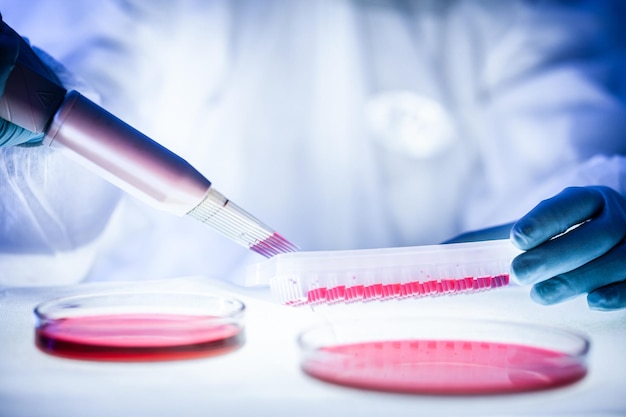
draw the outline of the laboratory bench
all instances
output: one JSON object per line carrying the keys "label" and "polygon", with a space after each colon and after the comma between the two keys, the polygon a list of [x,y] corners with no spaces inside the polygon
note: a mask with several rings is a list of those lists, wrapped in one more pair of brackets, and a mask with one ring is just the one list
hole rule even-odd
{"label": "laboratory bench", "polygon": [[[551,307],[537,305],[529,299],[528,288],[512,286],[477,293],[376,302],[298,307],[288,307],[269,301],[266,291],[241,291],[213,280],[195,276],[134,283],[110,282],[88,283],[59,287],[5,288],[0,290],[0,417],[171,416],[272,416],[430,416],[626,416],[626,311],[608,312],[589,311],[583,297]],[[387,393],[340,386],[314,379],[301,370],[296,339],[300,332],[318,323],[346,319],[383,318],[393,320],[401,317],[427,321],[435,317],[490,319],[555,326],[573,330],[589,337],[591,345],[587,360],[588,373],[582,380],[563,387],[532,392],[496,395],[434,395]],[[236,350],[220,355],[196,359],[153,362],[102,362],[59,358],[40,351],[35,345],[33,308],[43,300],[91,291],[104,291],[122,288],[173,291],[207,291],[220,295],[236,297],[245,303],[245,342]]]}

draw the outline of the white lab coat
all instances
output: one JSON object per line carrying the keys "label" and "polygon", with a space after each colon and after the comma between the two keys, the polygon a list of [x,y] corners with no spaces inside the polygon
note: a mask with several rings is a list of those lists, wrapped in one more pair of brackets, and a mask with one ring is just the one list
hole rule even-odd
{"label": "white lab coat", "polygon": [[[540,201],[571,185],[606,184],[626,193],[625,177],[626,127],[621,75],[623,47],[616,26],[620,4],[612,1],[563,2],[487,1],[341,1],[143,1],[91,2],[28,0],[32,7],[24,7],[24,0],[0,0],[0,9],[6,22],[83,77],[102,95],[102,105],[187,159],[211,180],[218,190],[307,251],[438,243],[462,232],[516,220]],[[93,241],[93,257],[67,279],[146,279],[198,274],[239,281],[243,265],[261,260],[197,222],[156,212],[125,196],[102,235]],[[59,221],[75,224],[74,214],[85,211],[85,196],[64,199],[65,213]],[[53,282],[63,275],[68,261],[63,259],[42,283]],[[94,217],[107,218],[113,207],[95,200]],[[46,176],[63,179],[64,186],[73,187],[75,176],[54,171]],[[21,271],[16,268],[11,278],[19,283]],[[81,227],[92,226],[84,218]]]}

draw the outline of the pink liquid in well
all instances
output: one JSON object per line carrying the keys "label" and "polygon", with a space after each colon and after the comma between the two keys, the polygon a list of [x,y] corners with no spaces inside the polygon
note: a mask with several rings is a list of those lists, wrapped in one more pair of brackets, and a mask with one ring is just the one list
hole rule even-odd
{"label": "pink liquid in well", "polygon": [[479,291],[507,286],[510,279],[508,274],[479,277],[469,277],[454,279],[444,279],[424,281],[415,281],[403,283],[396,283],[346,286],[342,285],[331,287],[322,286],[308,291],[305,299],[286,301],[287,305],[303,305],[324,303],[363,301],[426,296],[430,295],[449,294],[475,291]]}
{"label": "pink liquid in well", "polygon": [[327,382],[358,388],[393,392],[448,395],[498,394],[540,390],[566,385],[579,380],[586,375],[587,370],[580,360],[559,352],[523,345],[472,341],[410,340],[399,340],[340,345],[319,349],[303,362],[303,370],[310,375]]}
{"label": "pink liquid in well", "polygon": [[238,348],[243,342],[242,328],[234,324],[226,324],[215,322],[216,318],[201,316],[154,314],[124,314],[77,317],[61,319],[45,324],[36,329],[35,342],[39,349],[49,354],[66,358],[101,361],[154,361],[188,359],[211,356],[229,352]]}

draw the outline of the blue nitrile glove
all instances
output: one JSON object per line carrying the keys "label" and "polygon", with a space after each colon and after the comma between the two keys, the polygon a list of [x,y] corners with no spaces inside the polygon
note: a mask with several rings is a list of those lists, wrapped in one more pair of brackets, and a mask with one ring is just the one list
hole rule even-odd
{"label": "blue nitrile glove", "polygon": [[530,295],[536,302],[547,305],[561,302],[586,293],[590,308],[600,310],[614,310],[626,307],[626,199],[613,189],[601,186],[567,188],[556,196],[540,203],[512,227],[511,236],[513,243],[525,252],[514,259],[512,266],[513,275],[520,284],[534,284]]}
{"label": "blue nitrile glove", "polygon": [[[3,25],[0,25],[0,95],[4,92],[4,88],[9,75],[17,59],[19,48],[19,39],[16,38],[14,33],[10,33],[3,29]],[[34,133],[7,121],[0,119],[0,147],[5,147],[19,145],[27,145],[40,144],[43,137],[43,133]],[[0,23],[3,17],[0,14]]]}

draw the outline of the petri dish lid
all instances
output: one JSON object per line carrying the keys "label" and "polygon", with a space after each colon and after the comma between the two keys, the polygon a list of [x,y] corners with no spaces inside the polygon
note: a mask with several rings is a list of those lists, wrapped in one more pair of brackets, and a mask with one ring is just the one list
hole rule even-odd
{"label": "petri dish lid", "polygon": [[318,325],[302,332],[298,337],[302,371],[310,376],[326,382],[355,388],[391,392],[442,395],[491,395],[542,390],[568,385],[583,379],[587,372],[586,359],[590,344],[585,336],[564,329],[521,323],[443,318],[398,318],[398,319],[346,320]]}
{"label": "petri dish lid", "polygon": [[35,344],[42,351],[48,354],[65,358],[100,361],[157,361],[199,358],[231,352],[244,343],[244,317],[245,305],[239,300],[206,293],[197,293],[162,291],[145,292],[127,291],[77,295],[46,301],[35,307]]}

